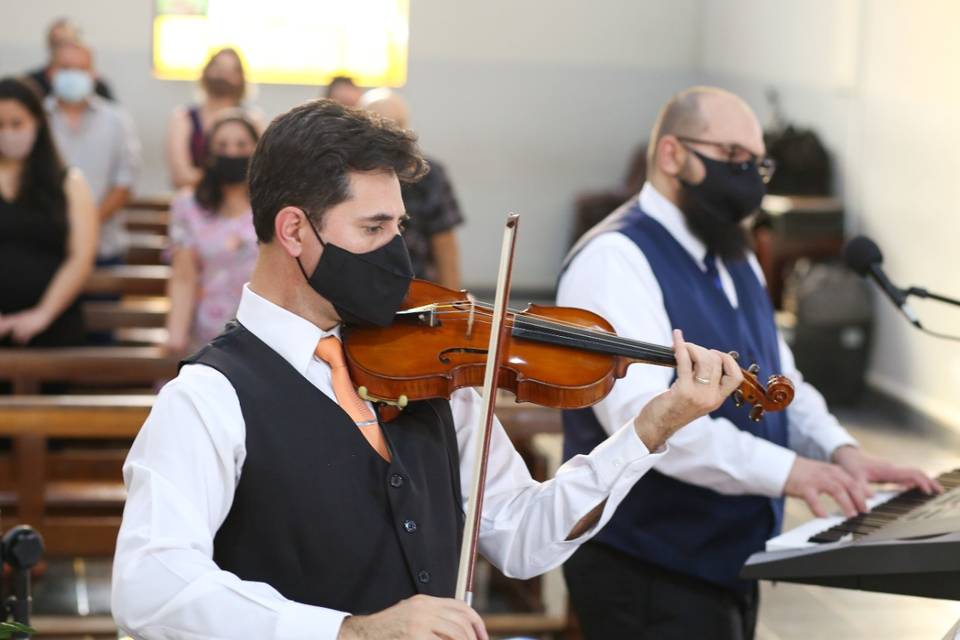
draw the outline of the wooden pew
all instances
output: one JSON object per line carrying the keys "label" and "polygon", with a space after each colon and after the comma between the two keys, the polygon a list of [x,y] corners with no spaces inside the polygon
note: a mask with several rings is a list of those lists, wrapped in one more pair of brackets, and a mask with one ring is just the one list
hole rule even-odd
{"label": "wooden pew", "polygon": [[150,388],[156,381],[174,378],[177,370],[178,359],[167,354],[159,347],[135,347],[105,346],[101,347],[77,347],[54,349],[24,349],[18,348],[0,349],[0,380],[12,381],[14,394],[36,393],[43,382],[66,382],[70,383],[136,385]]}
{"label": "wooden pew", "polygon": [[161,235],[167,235],[169,227],[169,214],[166,210],[162,211],[140,210],[124,210],[125,226],[129,232],[138,232]]}
{"label": "wooden pew", "polygon": [[84,293],[91,294],[101,294],[159,296],[165,295],[167,283],[170,277],[170,267],[163,265],[121,265],[123,266],[101,267],[94,270],[84,287]]}
{"label": "wooden pew", "polygon": [[15,470],[14,478],[3,478],[0,494],[5,529],[20,523],[29,523],[42,533],[49,557],[82,555],[93,556],[108,556],[112,554],[121,517],[125,495],[120,469],[127,450],[115,446],[91,450],[70,451],[66,448],[51,452],[48,441],[55,438],[90,441],[131,441],[140,429],[153,403],[154,396],[0,396],[0,437],[12,438],[13,446],[4,466]]}
{"label": "wooden pew", "polygon": [[165,265],[164,253],[168,246],[169,241],[166,235],[156,233],[136,232],[128,234],[128,245],[125,262],[129,265]]}
{"label": "wooden pew", "polygon": [[169,300],[165,298],[150,298],[150,299],[114,301],[88,301],[83,304],[84,319],[87,329],[93,331],[105,331],[130,328],[159,328],[165,326],[166,316],[169,311]]}
{"label": "wooden pew", "polygon": [[133,211],[152,211],[165,212],[170,209],[171,202],[173,194],[157,194],[159,195],[147,196],[142,195],[134,198],[126,205],[125,209]]}
{"label": "wooden pew", "polygon": [[117,301],[88,301],[83,304],[84,320],[88,331],[111,332],[118,346],[142,346],[161,345],[165,343],[168,335],[164,325],[169,308],[169,300],[165,298],[132,299]]}

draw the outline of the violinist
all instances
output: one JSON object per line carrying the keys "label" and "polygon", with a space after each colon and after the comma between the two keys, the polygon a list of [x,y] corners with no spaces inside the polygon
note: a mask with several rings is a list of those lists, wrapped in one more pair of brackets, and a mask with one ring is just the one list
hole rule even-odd
{"label": "violinist", "polygon": [[[378,117],[321,99],[295,108],[274,120],[260,139],[249,170],[250,200],[261,250],[250,282],[244,289],[234,325],[185,361],[177,377],[163,388],[123,467],[128,496],[114,562],[112,609],[119,626],[137,638],[399,639],[408,638],[484,639],[488,636],[476,612],[452,596],[481,399],[471,387],[455,391],[447,398],[411,402],[394,420],[380,419],[380,408],[360,399],[344,365],[341,326],[390,325],[413,277],[400,232],[405,216],[399,183],[420,177],[426,167],[412,134]],[[685,342],[679,332],[671,336],[678,380],[591,450],[565,463],[551,482],[535,483],[499,423],[494,422],[478,549],[508,576],[530,577],[556,567],[606,523],[637,480],[664,454],[664,443],[677,429],[716,408],[744,379],[732,357]]]}
{"label": "violinist", "polygon": [[[817,498],[829,493],[849,516],[864,510],[870,482],[890,481],[931,492],[940,488],[920,470],[901,467],[866,454],[830,414],[821,395],[796,371],[792,354],[777,331],[758,261],[749,250],[742,222],[759,207],[774,166],[766,156],[761,127],[746,102],[727,91],[697,86],[673,96],[662,108],[652,132],[648,160],[648,181],[639,193],[583,237],[568,256],[559,286],[558,304],[591,310],[605,317],[620,336],[651,342],[662,340],[678,327],[693,341],[741,354],[741,363],[758,363],[761,377],[780,372],[793,379],[796,395],[786,413],[768,413],[755,424],[729,403],[695,421],[671,439],[669,449],[631,491],[604,530],[582,547],[563,567],[573,603],[587,639],[711,638],[736,640],[754,638],[758,607],[757,584],[737,579],[744,560],[780,531],[784,494],[802,498],[817,516],[826,515]],[[606,398],[591,408],[564,412],[565,459],[587,452],[672,384],[673,371],[653,367],[633,367]]]}

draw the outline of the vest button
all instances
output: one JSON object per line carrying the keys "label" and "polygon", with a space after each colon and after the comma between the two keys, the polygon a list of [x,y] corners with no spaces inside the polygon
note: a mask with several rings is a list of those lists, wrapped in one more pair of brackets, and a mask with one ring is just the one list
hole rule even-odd
{"label": "vest button", "polygon": [[417,529],[417,523],[413,520],[408,519],[402,523],[403,527],[408,533],[414,533]]}
{"label": "vest button", "polygon": [[399,474],[393,474],[390,478],[389,483],[391,487],[396,488],[400,488],[404,482],[404,478]]}
{"label": "vest button", "polygon": [[420,570],[417,576],[419,582],[423,584],[429,583],[431,578],[431,574],[425,570]]}

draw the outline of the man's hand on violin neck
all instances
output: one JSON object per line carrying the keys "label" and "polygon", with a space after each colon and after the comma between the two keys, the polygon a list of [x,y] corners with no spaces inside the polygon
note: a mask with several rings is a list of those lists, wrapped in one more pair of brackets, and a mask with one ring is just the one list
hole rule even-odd
{"label": "man's hand on violin neck", "polygon": [[646,404],[633,422],[638,435],[650,451],[658,450],[673,433],[692,421],[717,409],[731,393],[739,387],[743,380],[741,369],[730,355],[685,342],[679,329],[673,331],[674,352],[677,362],[677,378],[669,389]]}
{"label": "man's hand on violin neck", "polygon": [[421,595],[416,595],[375,614],[363,616],[352,616],[345,619],[336,640],[435,640],[439,638],[447,640],[489,640],[481,617],[470,606],[458,600]]}

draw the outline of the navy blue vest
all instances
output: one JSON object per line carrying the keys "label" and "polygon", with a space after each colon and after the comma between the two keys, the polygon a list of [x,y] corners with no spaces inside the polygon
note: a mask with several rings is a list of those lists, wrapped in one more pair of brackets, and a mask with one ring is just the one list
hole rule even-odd
{"label": "navy blue vest", "polygon": [[[730,496],[684,482],[652,470],[639,481],[595,540],[649,563],[733,589],[745,589],[752,584],[738,579],[739,571],[750,554],[763,548],[765,541],[780,531],[784,500],[755,496]],[[780,371],[778,342],[772,307],[767,293],[746,260],[724,261],[737,290],[738,306],[735,310],[721,290],[661,224],[645,214],[635,201],[624,212],[615,230],[634,241],[647,259],[660,285],[671,326],[683,330],[685,340],[719,350],[740,352],[742,362],[760,364],[762,378]],[[565,459],[590,451],[607,436],[590,408],[563,412]],[[787,446],[787,421],[784,413],[767,413],[758,424],[749,420],[747,407],[737,409],[730,399],[710,415],[727,418],[739,428],[780,445]]]}

